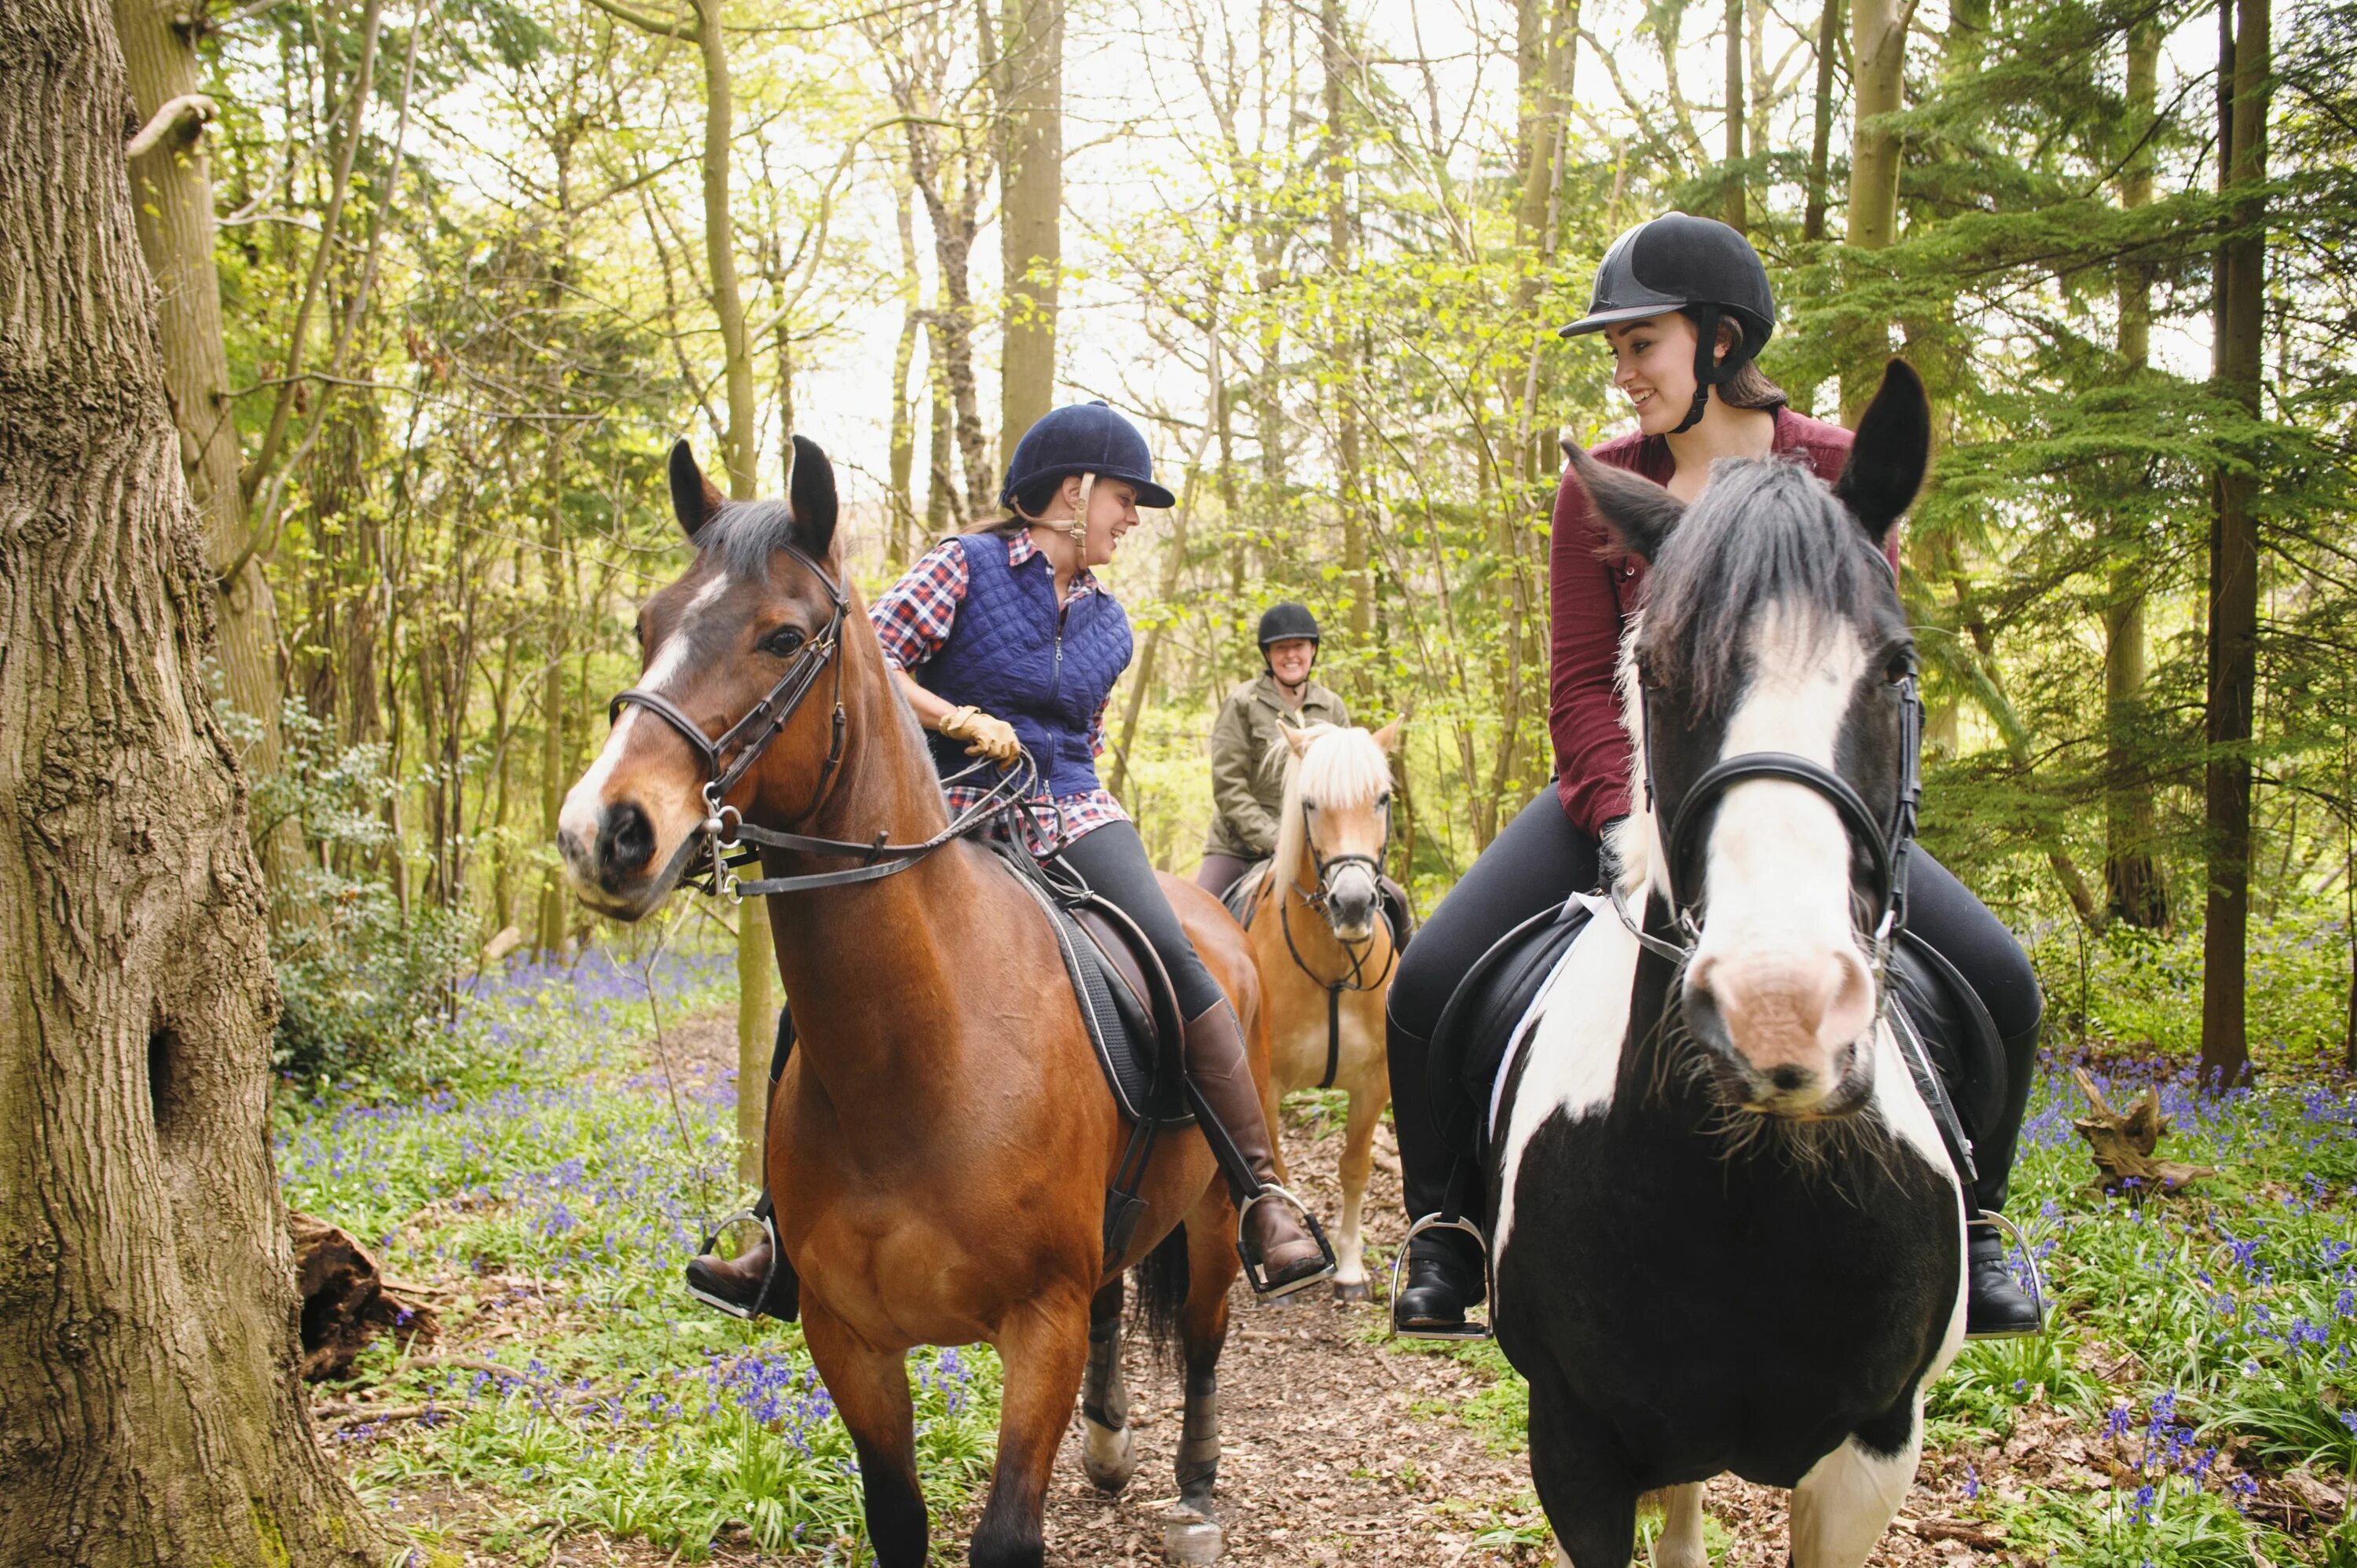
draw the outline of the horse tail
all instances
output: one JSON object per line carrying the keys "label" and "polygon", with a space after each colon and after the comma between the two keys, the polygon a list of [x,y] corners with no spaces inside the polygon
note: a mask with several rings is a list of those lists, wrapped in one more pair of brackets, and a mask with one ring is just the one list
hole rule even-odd
{"label": "horse tail", "polygon": [[1132,1331],[1144,1337],[1165,1358],[1170,1359],[1179,1342],[1185,1308],[1190,1294],[1191,1280],[1188,1229],[1183,1222],[1176,1226],[1135,1267],[1136,1293],[1132,1311]]}

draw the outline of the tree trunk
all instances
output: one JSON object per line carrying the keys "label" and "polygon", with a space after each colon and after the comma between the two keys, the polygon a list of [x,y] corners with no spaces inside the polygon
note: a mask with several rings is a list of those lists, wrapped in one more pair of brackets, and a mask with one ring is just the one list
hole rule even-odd
{"label": "tree trunk", "polygon": [[[167,396],[179,435],[179,456],[189,492],[206,521],[206,557],[218,581],[218,650],[230,702],[258,726],[243,757],[249,775],[268,776],[279,769],[281,681],[275,607],[261,562],[249,546],[247,507],[239,481],[242,457],[232,410],[214,250],[215,215],[202,120],[190,115],[131,165],[139,245],[157,287],[157,317]],[[134,109],[144,125],[164,105],[199,93],[200,75],[185,0],[115,0],[113,12]],[[260,849],[274,877],[299,852],[298,830],[291,820],[265,836]]]}
{"label": "tree trunk", "polygon": [[926,528],[929,542],[964,529],[969,520],[958,491],[954,474],[955,446],[952,403],[944,365],[943,335],[937,315],[928,314],[928,330],[929,464]]}
{"label": "tree trunk", "polygon": [[0,1024],[0,1563],[90,1564],[366,1564],[391,1548],[316,1443],[298,1380],[293,1249],[267,1140],[268,1041],[276,996],[264,943],[264,897],[233,746],[215,721],[202,681],[217,605],[156,344],[156,290],[141,263],[124,150],[127,96],[121,54],[99,0],[16,0],[0,10],[0,920],[5,921]]}
{"label": "tree trunk", "polygon": [[1745,152],[1744,46],[1746,35],[1744,0],[1726,0],[1725,74],[1725,142],[1727,170],[1724,220],[1740,232],[1749,231],[1744,169]]}
{"label": "tree trunk", "polygon": [[1813,242],[1824,240],[1829,202],[1830,144],[1835,105],[1834,93],[1835,59],[1843,13],[1842,0],[1824,0],[1817,35],[1812,142],[1803,231],[1803,239]]}
{"label": "tree trunk", "polygon": [[[1852,0],[1854,135],[1846,242],[1855,250],[1878,251],[1889,247],[1896,240],[1901,149],[1899,135],[1886,123],[1900,107],[1907,27],[1914,7],[1904,0]],[[1877,320],[1846,333],[1840,355],[1841,401],[1845,422],[1853,424],[1877,388],[1889,350],[1887,329]]]}
{"label": "tree trunk", "polygon": [[1062,202],[1061,67],[1064,35],[1064,0],[1005,0],[1000,71],[1003,136],[1001,240],[1004,285],[1000,452],[1008,458],[1024,433],[1052,406],[1056,375],[1056,335],[1060,260],[1060,218]]}
{"label": "tree trunk", "polygon": [[[2137,761],[2138,742],[2148,718],[2143,703],[2147,659],[2147,607],[2141,574],[2133,563],[2115,569],[2104,617],[2107,747],[2105,776],[2106,840],[2104,875],[2111,915],[2133,926],[2157,929],[2168,921],[2166,886],[2151,853],[2157,832],[2150,789]],[[2126,59],[2127,151],[2121,178],[2121,206],[2130,210],[2150,204],[2154,183],[2151,135],[2157,102],[2158,26],[2147,19],[2130,27]],[[2147,263],[2130,258],[2117,267],[2119,356],[2129,377],[2140,375],[2148,366],[2151,274]]]}
{"label": "tree trunk", "polygon": [[897,193],[897,215],[902,272],[903,318],[893,361],[890,421],[888,451],[889,516],[885,557],[887,574],[897,578],[909,564],[915,516],[912,487],[915,443],[915,413],[909,383],[923,319],[919,292],[920,284],[913,235],[912,195],[904,185]]}
{"label": "tree trunk", "polygon": [[1346,291],[1354,271],[1353,223],[1348,198],[1347,175],[1350,148],[1344,119],[1345,81],[1351,67],[1340,0],[1322,0],[1321,35],[1326,141],[1323,167],[1328,199],[1329,315],[1329,374],[1333,390],[1343,575],[1350,590],[1348,618],[1355,647],[1365,648],[1372,623],[1372,599],[1363,507],[1363,467],[1357,403],[1357,345],[1346,304]]}
{"label": "tree trunk", "polygon": [[[2216,477],[2211,552],[2205,796],[2209,852],[2203,950],[2203,1007],[2200,1075],[2204,1084],[2222,1090],[2247,1081],[2250,1071],[2245,1020],[2252,774],[2249,755],[2255,704],[2258,596],[2257,479],[2248,472],[2222,467]],[[2221,83],[2231,83],[2230,136],[2222,149],[2222,185],[2232,203],[2234,231],[2222,249],[2214,380],[2253,420],[2260,417],[2264,339],[2266,121],[2270,84],[2269,0],[2237,0],[2231,27],[2222,0]]]}

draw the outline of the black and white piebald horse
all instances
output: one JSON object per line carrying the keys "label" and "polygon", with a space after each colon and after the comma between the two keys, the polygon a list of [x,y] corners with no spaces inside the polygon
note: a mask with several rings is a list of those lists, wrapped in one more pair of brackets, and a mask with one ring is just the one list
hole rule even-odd
{"label": "black and white piebald horse", "polygon": [[1782,459],[1722,461],[1691,507],[1648,480],[1569,451],[1601,517],[1626,548],[1651,563],[1650,600],[1623,647],[1622,688],[1641,808],[1618,829],[1617,912],[1594,920],[1559,971],[1501,1092],[1490,1150],[1499,1340],[1528,1380],[1534,1479],[1566,1564],[1624,1568],[1641,1493],[1666,1492],[1657,1568],[1701,1568],[1701,1482],[1723,1471],[1792,1490],[1791,1541],[1796,1568],[1863,1564],[1908,1491],[1921,1448],[1922,1392],[1964,1340],[1965,1211],[1958,1174],[1885,1005],[1893,868],[1912,827],[1913,649],[1883,547],[1925,474],[1930,417],[1921,381],[1893,362],[1835,486]]}

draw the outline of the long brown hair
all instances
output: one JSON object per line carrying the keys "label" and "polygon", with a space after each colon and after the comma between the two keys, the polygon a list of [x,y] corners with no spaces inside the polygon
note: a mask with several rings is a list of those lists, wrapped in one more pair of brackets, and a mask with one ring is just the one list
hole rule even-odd
{"label": "long brown hair", "polygon": [[[1756,360],[1746,361],[1728,381],[1715,388],[1719,401],[1730,407],[1745,409],[1772,409],[1790,405],[1789,395],[1760,371]],[[1729,350],[1741,341],[1741,327],[1722,315],[1717,329],[1721,345]],[[1692,311],[1682,311],[1691,320],[1695,319]]]}

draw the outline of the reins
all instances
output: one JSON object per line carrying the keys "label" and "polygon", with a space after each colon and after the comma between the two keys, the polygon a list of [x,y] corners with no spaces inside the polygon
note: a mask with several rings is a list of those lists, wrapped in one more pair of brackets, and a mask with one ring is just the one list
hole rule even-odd
{"label": "reins", "polygon": [[[609,723],[628,705],[641,708],[662,719],[683,738],[705,762],[704,819],[680,845],[665,873],[667,880],[701,854],[710,855],[705,871],[677,875],[677,885],[741,902],[743,898],[861,884],[895,875],[1021,804],[1037,780],[1037,766],[1027,753],[978,800],[954,816],[945,828],[920,843],[894,844],[880,832],[870,843],[832,839],[753,826],[724,798],[765,753],[831,664],[834,670],[832,732],[829,749],[810,804],[799,816],[806,821],[824,806],[838,774],[846,741],[847,718],[843,700],[842,634],[849,600],[840,583],[804,552],[790,543],[781,547],[816,577],[828,593],[833,610],[824,632],[797,651],[786,671],[762,699],[716,739],[660,692],[633,687],[617,694],[609,703]],[[756,860],[763,848],[861,860],[860,865],[839,870],[745,880],[736,869]]]}

